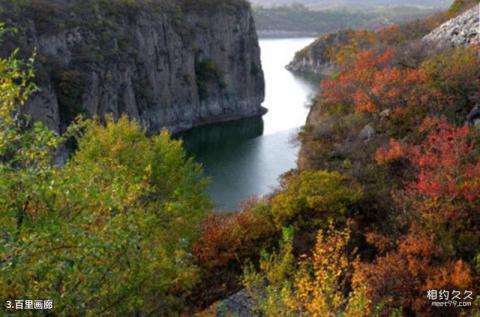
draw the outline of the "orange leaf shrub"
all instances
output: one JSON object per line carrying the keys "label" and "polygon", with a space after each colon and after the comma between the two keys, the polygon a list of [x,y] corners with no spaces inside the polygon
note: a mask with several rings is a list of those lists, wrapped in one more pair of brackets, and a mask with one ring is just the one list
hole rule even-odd
{"label": "orange leaf shrub", "polygon": [[328,50],[328,59],[332,61],[338,65],[348,65],[355,61],[357,54],[364,49],[372,47],[377,44],[378,41],[376,33],[372,31],[360,30],[349,30],[345,31],[348,38],[345,44],[343,42],[339,44],[330,46]]}
{"label": "orange leaf shrub", "polygon": [[389,108],[395,108],[414,104],[417,106],[424,106],[429,99],[430,94],[426,86],[428,79],[428,73],[422,69],[405,69],[391,65],[395,63],[392,49],[387,49],[382,52],[376,52],[373,50],[365,50],[359,53],[358,57],[351,67],[346,67],[340,71],[338,78],[322,81],[323,100],[327,104],[346,104],[353,105],[357,111],[374,112]]}
{"label": "orange leaf shrub", "polygon": [[479,221],[480,201],[480,155],[477,144],[478,132],[467,125],[458,127],[448,122],[445,117],[437,118],[427,117],[417,131],[426,135],[418,145],[403,144],[391,139],[388,147],[377,150],[376,159],[381,164],[402,158],[409,161],[415,177],[405,183],[405,188],[394,193],[399,208],[416,220],[417,226],[413,227],[408,234],[397,240],[396,248],[373,233],[366,239],[378,245],[381,253],[372,264],[361,264],[367,281],[370,298],[375,301],[390,293],[392,307],[402,306],[404,314],[413,314],[421,316],[457,316],[462,312],[457,309],[445,308],[437,311],[432,308],[431,303],[425,300],[428,289],[464,290],[474,286],[474,275],[468,263],[473,263],[478,252],[480,225]]}
{"label": "orange leaf shrub", "polygon": [[433,236],[413,226],[409,233],[401,237],[394,243],[396,247],[382,255],[378,256],[373,263],[362,263],[356,273],[357,277],[363,279],[367,287],[367,296],[373,303],[386,305],[382,316],[389,316],[393,309],[400,307],[404,315],[425,316],[456,316],[459,311],[457,308],[450,309],[445,307],[436,310],[427,298],[427,293],[429,289],[461,290],[465,290],[472,286],[473,279],[470,266],[461,260],[442,260],[442,250]]}
{"label": "orange leaf shrub", "polygon": [[389,143],[388,148],[383,147],[378,149],[376,153],[376,158],[377,162],[381,164],[390,161],[403,157],[406,155],[406,151],[405,147],[401,145],[401,143],[394,139],[390,139]]}
{"label": "orange leaf shrub", "polygon": [[240,212],[230,215],[212,214],[202,223],[202,233],[198,240],[194,245],[192,249],[194,255],[201,266],[210,269],[227,265],[232,261],[244,259],[250,255],[256,254],[264,243],[277,232],[268,214],[265,210],[266,206],[258,201],[256,206],[253,202]]}

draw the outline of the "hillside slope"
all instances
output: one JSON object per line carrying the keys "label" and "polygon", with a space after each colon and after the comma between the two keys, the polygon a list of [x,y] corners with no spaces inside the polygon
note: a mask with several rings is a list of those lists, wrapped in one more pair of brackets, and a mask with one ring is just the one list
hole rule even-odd
{"label": "hillside slope", "polygon": [[426,42],[432,43],[436,46],[449,46],[456,47],[470,45],[480,44],[480,5],[477,5],[458,16],[446,22],[434,30],[422,39]]}
{"label": "hillside slope", "polygon": [[[377,42],[401,41],[405,43],[423,40],[426,46],[433,45],[438,48],[449,46],[460,46],[479,43],[478,27],[479,23],[479,5],[472,7],[471,0],[458,9],[443,13],[439,13],[427,18],[413,21],[399,25],[395,25],[376,31],[363,31],[343,30],[321,36],[309,46],[296,53],[295,57],[287,67],[290,71],[313,73],[323,75],[330,73],[334,69],[337,55],[345,54],[353,55],[357,51],[373,45]],[[463,13],[457,16],[457,10]],[[339,53],[339,46],[343,51]]]}
{"label": "hillside slope", "polygon": [[[379,316],[475,316],[480,313],[474,297],[469,298],[469,307],[435,306],[428,295],[432,287],[439,290],[466,289],[475,294],[479,293],[480,199],[480,97],[478,89],[480,82],[479,46],[469,41],[455,47],[433,45],[420,40],[441,24],[438,16],[412,25],[389,27],[374,35],[370,45],[366,45],[372,34],[353,31],[347,44],[329,42],[322,52],[337,63],[334,75],[320,81],[321,90],[314,100],[306,124],[298,136],[301,146],[297,169],[282,176],[281,187],[269,197],[248,203],[239,214],[210,221],[205,229],[198,250],[206,264],[220,266],[216,260],[220,258],[231,267],[242,261],[237,259],[240,252],[257,248],[261,263],[247,266],[242,277],[243,290],[212,307],[218,316],[228,316],[223,311],[244,316],[280,316],[305,312],[305,316],[329,316],[368,317],[377,312]],[[451,10],[440,18],[457,15],[449,23],[458,26],[458,34],[468,34],[470,28],[461,12]],[[259,248],[259,240],[268,245]],[[276,242],[268,241],[273,236]]]}

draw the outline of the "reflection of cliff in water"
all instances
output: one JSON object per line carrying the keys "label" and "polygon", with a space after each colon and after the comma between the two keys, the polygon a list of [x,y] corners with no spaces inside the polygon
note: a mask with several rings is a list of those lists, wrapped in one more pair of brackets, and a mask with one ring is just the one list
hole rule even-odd
{"label": "reflection of cliff in water", "polygon": [[212,151],[214,152],[223,148],[239,144],[262,135],[264,126],[262,117],[254,117],[230,122],[218,123],[210,125],[198,127],[178,134],[175,137],[183,138],[184,142],[184,146],[188,154],[197,157],[201,157],[207,154],[212,156]]}

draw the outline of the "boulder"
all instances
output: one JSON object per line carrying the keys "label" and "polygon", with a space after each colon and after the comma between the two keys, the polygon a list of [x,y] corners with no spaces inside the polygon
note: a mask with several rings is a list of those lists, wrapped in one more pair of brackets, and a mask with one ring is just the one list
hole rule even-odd
{"label": "boulder", "polygon": [[470,112],[467,116],[466,121],[470,124],[474,124],[476,120],[480,120],[480,105],[477,104]]}
{"label": "boulder", "polygon": [[392,111],[390,111],[392,110],[388,108],[386,109],[381,112],[380,113],[380,117],[382,118],[386,118],[390,116]]}
{"label": "boulder", "polygon": [[359,138],[365,141],[367,141],[371,139],[375,134],[375,131],[373,127],[369,124],[368,124],[360,131],[359,136]]}

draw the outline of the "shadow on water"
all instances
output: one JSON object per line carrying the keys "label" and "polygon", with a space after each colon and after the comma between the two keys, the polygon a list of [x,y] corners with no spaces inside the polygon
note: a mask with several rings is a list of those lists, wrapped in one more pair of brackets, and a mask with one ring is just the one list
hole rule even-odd
{"label": "shadow on water", "polygon": [[198,158],[212,155],[212,152],[219,151],[223,152],[223,148],[234,146],[236,146],[246,141],[257,137],[263,135],[264,125],[262,117],[254,117],[230,122],[218,123],[199,127],[180,133],[175,136],[184,139],[184,146],[188,154]]}
{"label": "shadow on water", "polygon": [[196,128],[175,135],[184,140],[184,146],[188,155],[192,156],[203,165],[205,174],[211,178],[211,182],[207,188],[207,192],[214,202],[218,210],[231,211],[236,210],[242,201],[252,195],[266,192],[262,187],[263,181],[261,180],[265,172],[270,173],[262,168],[265,163],[264,145],[263,132],[264,123],[261,117],[257,117],[231,122],[210,125]]}

